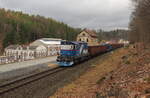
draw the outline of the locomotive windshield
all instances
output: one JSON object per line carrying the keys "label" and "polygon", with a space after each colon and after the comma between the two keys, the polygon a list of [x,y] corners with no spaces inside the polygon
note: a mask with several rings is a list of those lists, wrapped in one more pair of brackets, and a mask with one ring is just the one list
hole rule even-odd
{"label": "locomotive windshield", "polygon": [[61,50],[73,50],[74,49],[74,45],[61,45]]}

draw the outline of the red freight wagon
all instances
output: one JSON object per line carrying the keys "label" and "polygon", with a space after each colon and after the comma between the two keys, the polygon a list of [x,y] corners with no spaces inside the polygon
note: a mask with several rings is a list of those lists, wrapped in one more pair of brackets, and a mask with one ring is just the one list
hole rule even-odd
{"label": "red freight wagon", "polygon": [[98,54],[103,53],[107,51],[107,47],[105,46],[89,46],[88,49],[90,55],[93,56],[100,55]]}
{"label": "red freight wagon", "polygon": [[111,45],[113,49],[119,48],[123,46],[123,44],[109,44]]}

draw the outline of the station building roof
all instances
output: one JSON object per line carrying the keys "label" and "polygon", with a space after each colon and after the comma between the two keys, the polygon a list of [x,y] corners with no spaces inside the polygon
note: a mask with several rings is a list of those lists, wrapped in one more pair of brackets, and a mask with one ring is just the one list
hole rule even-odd
{"label": "station building roof", "polygon": [[42,45],[46,46],[51,45],[60,45],[62,40],[61,39],[51,38],[43,38],[39,39],[30,44],[30,46],[37,46]]}

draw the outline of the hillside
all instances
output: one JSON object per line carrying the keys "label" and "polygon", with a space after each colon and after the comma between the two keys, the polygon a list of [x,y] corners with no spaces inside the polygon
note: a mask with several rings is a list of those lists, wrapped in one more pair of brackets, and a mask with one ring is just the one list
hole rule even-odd
{"label": "hillside", "polygon": [[76,36],[79,32],[79,30],[77,29],[75,29],[69,26],[68,25],[50,18],[46,18],[38,15],[37,16],[33,15],[25,14],[21,12],[17,12],[3,9],[0,9],[0,46],[1,50],[2,48],[7,46],[10,44],[22,44],[29,43],[39,38],[46,37],[51,37],[56,38],[54,37],[70,40],[75,40]]}
{"label": "hillside", "polygon": [[99,40],[116,40],[123,39],[128,40],[128,30],[119,29],[115,29],[117,30],[107,31],[100,30],[96,33],[98,33],[98,36]]}

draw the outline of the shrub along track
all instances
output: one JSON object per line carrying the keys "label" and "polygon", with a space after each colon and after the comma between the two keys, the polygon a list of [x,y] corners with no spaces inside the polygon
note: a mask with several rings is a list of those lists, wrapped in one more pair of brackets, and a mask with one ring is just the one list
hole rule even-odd
{"label": "shrub along track", "polygon": [[0,86],[0,98],[48,98],[48,96],[52,95],[58,88],[62,87],[67,84],[75,80],[76,79],[85,72],[87,71],[87,69],[92,67],[94,66],[91,66],[93,61],[97,59],[97,58],[99,59],[108,54],[104,54],[106,55],[101,55],[101,56],[94,59],[93,59],[81,64],[79,64],[73,67],[63,68],[64,67],[55,68],[55,71],[54,69],[46,72],[40,73],[36,73],[36,74],[24,77],[22,79],[18,79],[4,84]]}

